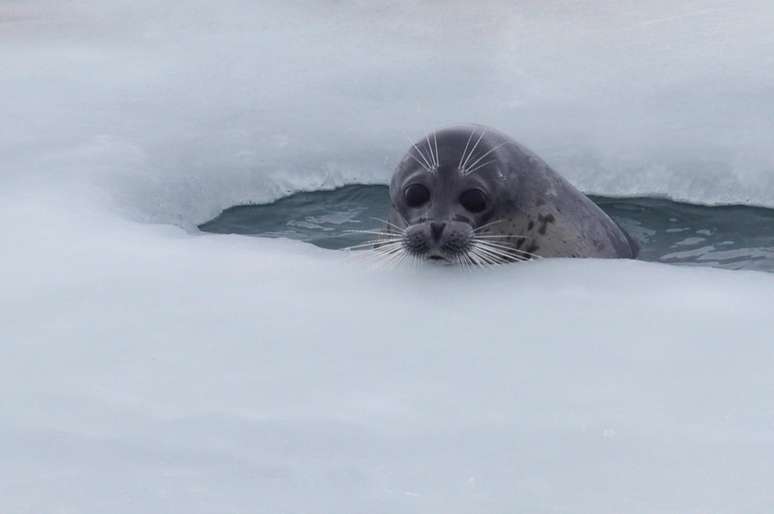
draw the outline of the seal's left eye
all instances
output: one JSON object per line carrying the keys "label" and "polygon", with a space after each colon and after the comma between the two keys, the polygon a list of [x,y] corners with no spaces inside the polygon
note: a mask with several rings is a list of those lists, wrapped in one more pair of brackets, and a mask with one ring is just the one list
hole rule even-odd
{"label": "seal's left eye", "polygon": [[430,192],[427,187],[421,184],[412,184],[405,189],[404,194],[407,205],[412,208],[420,207],[430,200]]}
{"label": "seal's left eye", "polygon": [[465,190],[460,196],[459,199],[460,204],[468,211],[474,213],[480,213],[486,209],[487,201],[486,195],[481,190],[475,189]]}

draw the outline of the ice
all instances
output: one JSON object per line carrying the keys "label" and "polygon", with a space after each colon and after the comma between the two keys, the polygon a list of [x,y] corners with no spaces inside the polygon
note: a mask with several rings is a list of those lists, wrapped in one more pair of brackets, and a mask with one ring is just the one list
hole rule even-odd
{"label": "ice", "polygon": [[774,471],[772,346],[774,275],[679,268],[638,262],[545,261],[468,274],[442,267],[374,271],[365,261],[300,243],[233,236],[190,235],[180,229],[133,224],[50,207],[42,215],[16,201],[4,210],[3,218],[19,228],[7,234],[2,297],[3,354],[0,377],[4,415],[0,428],[0,505],[4,512],[152,513],[397,512],[769,512],[774,502],[769,478]]}
{"label": "ice", "polygon": [[637,262],[549,260],[469,273],[446,267],[371,270],[367,262],[297,242],[199,233],[194,226],[234,203],[269,200],[291,191],[386,180],[410,139],[442,125],[470,120],[499,127],[536,150],[586,191],[610,194],[660,194],[699,201],[774,204],[771,144],[774,9],[766,2],[521,2],[488,2],[472,11],[469,2],[250,2],[38,1],[0,3],[0,217],[4,224],[0,244],[0,511],[11,513],[401,513],[405,512],[770,513],[774,504],[770,478],[774,472],[773,275],[683,268]]}
{"label": "ice", "polygon": [[236,203],[272,200],[290,191],[334,186],[353,182],[384,183],[412,139],[451,123],[476,122],[500,128],[539,153],[583,190],[606,195],[655,195],[706,203],[749,203],[774,206],[774,156],[770,142],[774,121],[774,8],[768,0],[720,1],[571,1],[490,2],[471,10],[469,2],[396,2],[382,6],[360,1],[226,2],[68,1],[5,2],[0,9],[3,115],[4,174],[25,174],[31,168],[76,180],[99,173],[98,183],[136,219],[194,226]]}

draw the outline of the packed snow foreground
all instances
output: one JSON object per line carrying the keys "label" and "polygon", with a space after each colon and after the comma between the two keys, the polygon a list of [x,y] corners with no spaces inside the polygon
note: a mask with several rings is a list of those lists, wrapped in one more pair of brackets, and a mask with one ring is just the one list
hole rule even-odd
{"label": "packed snow foreground", "polygon": [[189,233],[179,228],[130,222],[86,202],[94,198],[2,187],[3,259],[0,455],[0,511],[11,513],[184,513],[612,512],[770,512],[774,499],[773,332],[774,277],[761,273],[678,267],[630,261],[542,261],[464,273],[446,266],[376,271],[359,259],[292,241]]}
{"label": "packed snow foreground", "polygon": [[[257,51],[254,38],[276,43],[280,5],[255,12],[252,3],[230,0],[221,18],[202,2],[180,19],[176,13],[123,10],[105,14],[85,0],[57,12],[51,2],[11,3],[1,8],[0,89],[8,115],[0,120],[0,513],[165,514],[310,513],[769,513],[774,510],[774,275],[677,267],[635,261],[546,260],[466,273],[452,267],[373,269],[367,261],[297,242],[199,233],[194,227],[221,209],[244,201],[267,201],[298,188],[328,187],[351,181],[385,181],[406,140],[397,137],[399,124],[414,136],[445,122],[433,100],[414,119],[393,119],[405,103],[400,95],[423,95],[424,88],[378,80],[385,71],[359,55],[370,41],[347,29],[375,33],[366,3],[332,30],[301,30],[326,17],[289,15],[279,54]],[[610,124],[594,126],[593,134],[622,136],[611,142],[623,153],[604,154],[606,137],[589,142],[599,158],[588,170],[555,153],[552,162],[587,189],[618,195],[646,191],[697,195],[695,200],[774,203],[769,155],[750,127],[718,150],[708,130],[670,148],[714,148],[722,153],[703,168],[679,168],[685,157],[665,151],[657,164],[625,151],[638,134],[622,134],[611,105]],[[665,54],[684,58],[702,57],[668,20],[685,20],[707,30],[726,24],[738,53],[720,52],[726,68],[744,69],[754,57],[771,58],[753,43],[756,27],[770,26],[771,11],[752,1],[742,13],[727,12],[728,4],[696,13],[671,4],[629,15],[627,37],[660,70]],[[593,14],[577,32],[542,10],[520,22],[525,31],[535,22],[568,38],[532,40],[547,55],[583,41],[605,63],[625,59],[614,53],[621,48],[581,38],[598,33],[615,38]],[[410,26],[378,18],[394,30],[408,30],[404,59],[387,60],[410,67],[427,46]],[[506,129],[482,97],[453,105],[478,121]],[[535,147],[561,145],[535,117],[513,135],[535,134]],[[432,64],[467,81],[479,55],[459,53],[461,61]],[[648,33],[673,37],[683,52],[660,54]],[[567,91],[542,90],[528,105],[556,105]],[[672,93],[701,75],[699,66],[663,86]],[[306,69],[314,90],[286,78],[292,75],[282,64]],[[614,163],[643,163],[637,174],[616,175]],[[276,59],[275,68],[242,66],[245,58]],[[721,122],[730,113],[712,109],[701,122]],[[762,113],[756,125],[768,139],[772,121]],[[614,3],[601,14],[618,22]],[[499,83],[488,82],[486,97],[499,92]],[[267,68],[289,75],[280,80],[264,73]],[[696,112],[674,111],[687,124]],[[377,98],[357,98],[360,91],[377,91]],[[308,51],[335,57],[323,63]]]}

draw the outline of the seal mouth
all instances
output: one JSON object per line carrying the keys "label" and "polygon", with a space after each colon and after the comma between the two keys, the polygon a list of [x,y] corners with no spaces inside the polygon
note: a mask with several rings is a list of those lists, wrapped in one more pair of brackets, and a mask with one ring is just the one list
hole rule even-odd
{"label": "seal mouth", "polygon": [[438,254],[430,254],[432,255],[428,255],[425,259],[430,262],[438,264],[451,264],[452,261],[446,257],[442,255]]}

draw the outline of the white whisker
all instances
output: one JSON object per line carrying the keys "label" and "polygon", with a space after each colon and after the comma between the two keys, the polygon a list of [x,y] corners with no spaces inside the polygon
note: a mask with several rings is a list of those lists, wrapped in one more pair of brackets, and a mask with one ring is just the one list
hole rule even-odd
{"label": "white whisker", "polygon": [[506,239],[510,238],[515,239],[532,239],[528,236],[526,236],[515,234],[487,234],[481,235],[475,234],[473,237],[476,239],[480,239],[484,240],[489,239]]}
{"label": "white whisker", "polygon": [[431,144],[429,138],[430,137],[426,135],[425,139],[426,139],[427,146],[428,152],[429,152],[432,165],[432,169],[433,171],[437,170],[438,165],[435,154],[434,154],[432,145]]}
{"label": "white whisker", "polygon": [[468,139],[459,161],[458,167],[459,171],[463,169],[462,164],[464,159],[465,159],[468,148],[471,140],[475,132],[476,131],[471,131]]}
{"label": "white whisker", "polygon": [[471,150],[468,156],[464,162],[461,170],[464,175],[465,173],[464,171],[467,167],[468,162],[473,155],[478,145],[488,130],[484,129]]}
{"label": "white whisker", "polygon": [[506,144],[506,142],[503,142],[495,146],[478,158],[463,170],[463,174],[468,174],[472,173],[471,169],[473,168],[487,156],[498,149]]}
{"label": "white whisker", "polygon": [[417,151],[420,156],[425,163],[425,166],[424,166],[427,171],[431,171],[433,167],[432,165],[425,155],[419,148],[415,143],[412,143],[413,148]]}
{"label": "white whisker", "polygon": [[437,133],[433,132],[434,145],[435,147],[436,161],[437,167],[440,167],[440,157],[438,148],[437,137]]}
{"label": "white whisker", "polygon": [[474,264],[469,255],[468,251],[465,252],[460,254],[459,257],[464,269],[469,272],[473,270],[473,268]]}
{"label": "white whisker", "polygon": [[493,221],[480,226],[473,230],[474,234],[476,234],[483,229],[492,226],[492,225],[506,221],[505,219],[499,219],[494,221]]}
{"label": "white whisker", "polygon": [[479,247],[485,249],[490,252],[505,256],[517,260],[529,260],[533,258],[538,259],[542,257],[535,255],[528,252],[523,252],[513,248],[495,247],[488,245],[483,244],[479,244]]}
{"label": "white whisker", "polygon": [[375,230],[361,230],[351,229],[344,232],[351,234],[366,234],[383,236],[390,237],[396,237],[399,235],[394,232],[381,231]]}
{"label": "white whisker", "polygon": [[380,222],[385,224],[390,227],[395,229],[402,233],[404,230],[404,228],[398,226],[384,219],[373,217],[371,217],[372,220]]}
{"label": "white whisker", "polygon": [[515,252],[517,249],[513,247],[496,243],[489,241],[476,241],[476,244],[482,247],[509,252]]}
{"label": "white whisker", "polygon": [[494,251],[491,249],[481,245],[478,245],[478,250],[484,253],[494,259],[500,264],[511,262],[516,256],[499,251]]}
{"label": "white whisker", "polygon": [[477,250],[493,258],[503,262],[510,262],[523,260],[520,256],[505,252],[495,249],[482,246],[478,246]]}
{"label": "white whisker", "polygon": [[[379,236],[379,237],[360,242],[355,244],[363,244],[372,242],[375,243],[385,243],[389,242],[400,241],[404,239],[402,235],[393,234],[388,236],[383,234],[375,234]],[[361,233],[357,233],[359,234],[354,235],[361,235]]]}
{"label": "white whisker", "polygon": [[403,252],[402,256],[399,259],[395,264],[396,267],[402,266],[408,260],[410,260],[411,256],[408,252]]}
{"label": "white whisker", "polygon": [[483,251],[479,248],[474,248],[471,252],[475,255],[480,259],[485,267],[490,267],[494,265],[498,264],[498,259],[493,256],[488,254],[488,253]]}
{"label": "white whisker", "polygon": [[499,264],[517,261],[521,259],[513,255],[503,253],[479,246],[477,246],[476,250],[494,260]]}
{"label": "white whisker", "polygon": [[530,256],[538,259],[542,259],[543,257],[539,255],[523,250],[491,241],[479,241],[479,244],[488,246],[494,248],[498,249]]}
{"label": "white whisker", "polygon": [[[385,243],[398,241],[402,241],[404,239],[401,235],[396,235],[386,236],[379,234],[379,237],[361,242],[364,243],[370,242],[377,243]],[[360,243],[355,243],[358,244]]]}
{"label": "white whisker", "polygon": [[454,260],[458,266],[464,270],[462,271],[467,271],[467,267],[465,262],[464,259],[464,253],[460,253],[455,256]]}
{"label": "white whisker", "polygon": [[476,247],[471,247],[471,256],[474,257],[476,262],[479,267],[490,267],[493,263],[493,261],[485,255]]}
{"label": "white whisker", "polygon": [[342,248],[342,250],[346,251],[350,251],[367,249],[384,248],[388,247],[395,246],[402,244],[402,240],[392,241],[386,243],[377,240],[373,241],[370,241]]}
{"label": "white whisker", "polygon": [[496,160],[494,159],[485,162],[475,167],[470,169],[465,172],[465,175],[469,175],[479,170],[492,163],[496,162]]}
{"label": "white whisker", "polygon": [[407,257],[407,252],[402,248],[396,252],[389,257],[386,262],[385,265],[390,267],[390,269],[393,269],[400,265],[400,263]]}
{"label": "white whisker", "polygon": [[376,267],[382,267],[384,266],[396,257],[400,255],[400,252],[392,252],[394,253],[374,254],[375,258],[376,256],[375,263]]}
{"label": "white whisker", "polygon": [[411,153],[407,154],[415,161],[424,169],[428,172],[431,172],[431,169],[429,168],[423,163],[415,156]]}

